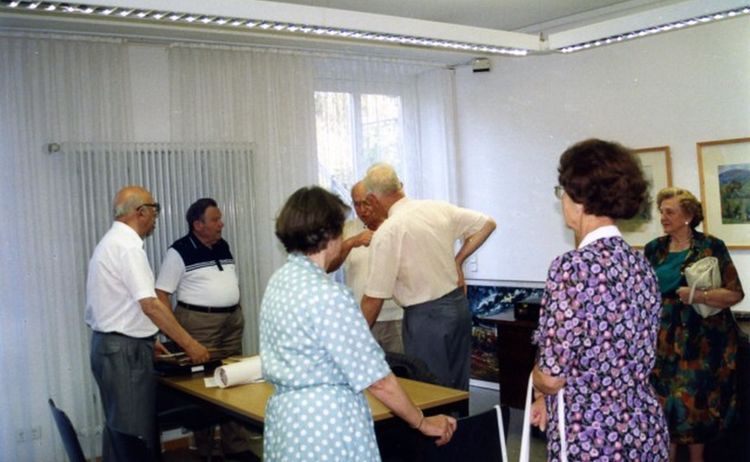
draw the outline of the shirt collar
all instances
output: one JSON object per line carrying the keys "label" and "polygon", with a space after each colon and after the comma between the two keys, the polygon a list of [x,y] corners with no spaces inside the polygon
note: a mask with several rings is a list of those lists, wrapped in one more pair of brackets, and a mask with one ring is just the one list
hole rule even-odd
{"label": "shirt collar", "polygon": [[128,239],[137,240],[142,246],[144,242],[143,239],[133,228],[126,224],[122,222],[118,221],[114,221],[112,227],[117,232],[121,234]]}
{"label": "shirt collar", "polygon": [[580,249],[592,243],[597,240],[605,238],[614,237],[621,237],[621,234],[618,228],[614,225],[606,225],[595,229],[587,234],[581,241],[578,247]]}
{"label": "shirt collar", "polygon": [[408,200],[407,197],[403,197],[394,203],[392,205],[388,211],[388,217],[392,216],[394,214],[398,211],[398,209],[404,205],[405,205]]}

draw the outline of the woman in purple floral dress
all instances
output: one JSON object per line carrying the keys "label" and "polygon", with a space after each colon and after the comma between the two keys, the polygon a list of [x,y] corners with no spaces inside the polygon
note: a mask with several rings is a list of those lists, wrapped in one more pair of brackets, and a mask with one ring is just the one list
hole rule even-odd
{"label": "woman in purple floral dress", "polygon": [[538,349],[538,360],[533,372],[536,399],[532,412],[532,423],[547,431],[549,461],[560,461],[561,443],[556,419],[546,417],[557,415],[556,393],[564,389],[567,459],[571,461],[667,461],[669,444],[667,428],[662,410],[648,379],[654,364],[660,308],[660,293],[656,277],[648,261],[624,241],[614,220],[631,218],[642,209],[647,197],[647,184],[638,162],[630,151],[618,144],[596,140],[587,140],[572,146],[560,157],[559,184],[555,192],[561,200],[566,225],[574,231],[578,248],[556,258],[550,265],[539,325],[533,337]]}

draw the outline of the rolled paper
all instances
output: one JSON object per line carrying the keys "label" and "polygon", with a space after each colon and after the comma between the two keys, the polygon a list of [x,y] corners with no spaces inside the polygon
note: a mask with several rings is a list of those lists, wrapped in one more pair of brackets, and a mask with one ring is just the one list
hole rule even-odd
{"label": "rolled paper", "polygon": [[216,368],[214,372],[214,380],[219,387],[223,388],[255,382],[262,379],[261,362],[260,356],[254,356],[238,362]]}

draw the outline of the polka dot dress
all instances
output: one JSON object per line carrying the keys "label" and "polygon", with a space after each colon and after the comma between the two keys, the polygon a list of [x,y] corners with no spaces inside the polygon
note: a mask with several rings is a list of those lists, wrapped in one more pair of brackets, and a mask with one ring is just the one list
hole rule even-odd
{"label": "polka dot dress", "polygon": [[276,390],[267,404],[264,437],[264,460],[269,462],[280,461],[380,461],[379,454],[368,403],[362,391],[374,382],[386,376],[390,372],[382,350],[373,338],[358,305],[347,288],[331,280],[320,267],[305,256],[291,253],[286,264],[273,275],[268,284],[261,307],[260,345],[264,378],[275,385]]}

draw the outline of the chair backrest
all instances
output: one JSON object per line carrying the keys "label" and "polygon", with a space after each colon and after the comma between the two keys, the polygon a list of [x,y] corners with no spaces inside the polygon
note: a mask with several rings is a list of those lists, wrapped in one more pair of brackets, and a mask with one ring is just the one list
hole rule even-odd
{"label": "chair backrest", "polygon": [[107,426],[107,430],[109,433],[109,438],[113,453],[114,453],[116,460],[144,462],[156,462],[157,458],[153,451],[149,447],[145,440],[140,437],[120,432]]}
{"label": "chair backrest", "polygon": [[81,447],[74,428],[70,420],[64,412],[55,406],[54,402],[50,397],[49,402],[52,414],[57,426],[63,442],[68,457],[71,462],[85,462],[86,460]]}
{"label": "chair backrest", "polygon": [[455,461],[490,462],[507,461],[507,454],[505,443],[502,419],[500,408],[497,404],[494,408],[483,413],[459,419],[457,429],[449,443],[438,448],[432,439],[424,439],[422,458],[423,462],[448,462]]}
{"label": "chair backrest", "polygon": [[430,372],[426,364],[420,359],[399,353],[391,352],[386,352],[385,358],[394,375],[404,378],[434,384],[438,384],[438,380],[436,376]]}

